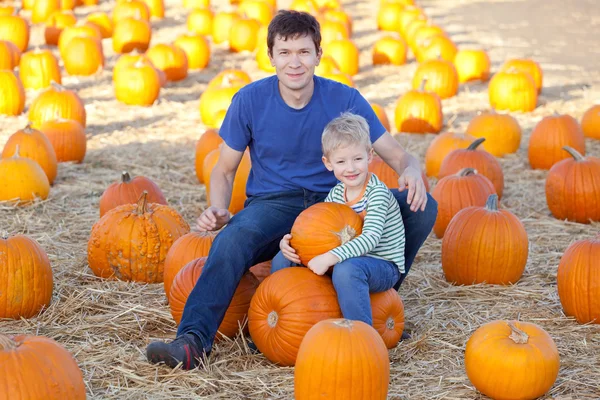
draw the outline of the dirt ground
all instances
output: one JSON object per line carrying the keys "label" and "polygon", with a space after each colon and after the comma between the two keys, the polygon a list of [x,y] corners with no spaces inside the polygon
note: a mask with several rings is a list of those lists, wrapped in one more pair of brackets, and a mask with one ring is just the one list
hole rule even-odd
{"label": "dirt ground", "polygon": [[[204,129],[198,114],[198,100],[209,79],[224,68],[243,68],[256,80],[267,75],[257,69],[253,54],[230,54],[226,45],[213,46],[213,58],[207,70],[191,72],[183,82],[171,83],[161,91],[160,100],[151,108],[126,107],[115,100],[110,73],[116,59],[110,39],[103,42],[107,62],[105,70],[95,77],[77,78],[63,74],[63,83],[83,97],[88,115],[88,152],[83,164],[61,164],[48,200],[20,208],[0,204],[0,228],[34,237],[48,253],[54,271],[55,289],[51,307],[38,317],[29,320],[0,322],[0,332],[10,334],[38,334],[54,338],[72,352],[82,370],[89,398],[108,399],[202,398],[207,399],[289,399],[293,397],[293,369],[273,366],[263,356],[250,354],[240,339],[215,346],[209,369],[185,372],[149,365],[145,359],[145,345],[156,339],[173,338],[176,330],[161,286],[109,281],[96,278],[88,268],[86,248],[92,226],[98,219],[98,200],[104,189],[118,178],[123,169],[155,180],[171,204],[191,225],[206,205],[204,186],[198,183],[194,171],[194,144]],[[515,285],[455,287],[445,281],[440,264],[441,241],[432,236],[426,242],[400,292],[405,304],[407,329],[414,337],[391,351],[390,399],[484,399],[473,387],[464,372],[464,345],[477,326],[496,319],[515,319],[537,323],[549,332],[558,346],[562,365],[557,381],[544,399],[600,399],[600,325],[580,325],[563,314],[556,288],[556,268],[565,249],[575,240],[589,238],[600,232],[600,223],[585,225],[554,220],[547,207],[544,191],[546,172],[530,170],[527,159],[528,136],[537,122],[554,112],[569,114],[579,120],[585,110],[600,99],[600,71],[599,56],[600,11],[595,0],[570,1],[426,0],[417,2],[435,22],[445,28],[460,47],[482,47],[489,51],[494,71],[509,57],[531,57],[540,62],[545,74],[543,91],[535,112],[515,115],[525,133],[519,151],[500,160],[507,181],[501,205],[521,218],[529,235],[530,255],[523,278]],[[378,36],[375,19],[378,1],[353,0],[342,2],[354,20],[354,39],[361,50],[361,70],[355,78],[356,86],[368,100],[383,104],[392,122],[396,99],[408,90],[417,64],[411,59],[407,66],[371,66],[371,48]],[[461,85],[459,96],[443,101],[445,129],[462,132],[476,113],[489,109],[487,84]],[[153,22],[153,44],[168,43],[184,32],[187,14],[179,0],[167,0],[166,19]],[[396,135],[401,144],[421,160],[435,135],[402,135]],[[28,122],[26,113],[16,118],[0,117],[0,144]],[[115,3],[111,1],[75,10],[79,19],[94,11],[110,11]],[[43,46],[43,27],[33,27],[31,46]],[[600,142],[586,140],[587,155],[600,156]],[[230,7],[222,0],[212,2],[216,11]],[[38,93],[27,92],[27,106]]]}

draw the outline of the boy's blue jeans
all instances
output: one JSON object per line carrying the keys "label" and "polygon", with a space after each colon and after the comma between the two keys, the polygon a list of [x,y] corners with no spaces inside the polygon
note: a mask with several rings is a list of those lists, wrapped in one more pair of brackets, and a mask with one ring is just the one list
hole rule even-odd
{"label": "boy's blue jeans", "polygon": [[[347,259],[335,265],[332,274],[332,279],[342,314],[344,318],[361,321],[372,326],[372,313],[369,292],[382,292],[392,288],[399,279],[400,273],[397,265],[389,261],[367,256],[361,256]],[[271,273],[296,265],[284,257],[281,251],[272,260]]]}
{"label": "boy's blue jeans", "polygon": [[[216,237],[212,245],[201,275],[187,300],[177,334],[193,333],[201,340],[206,351],[210,351],[216,333],[242,276],[252,265],[272,259],[279,252],[279,242],[284,235],[290,232],[292,226],[299,213],[314,204],[324,200],[328,193],[317,193],[304,190],[298,190],[251,197],[245,202],[245,208],[233,217],[228,224]],[[405,228],[405,273],[401,275],[395,287],[399,287],[410,268],[417,252],[431,231],[437,217],[437,203],[429,194],[425,211],[412,212],[406,201],[407,190],[400,192],[392,190],[399,203]]]}

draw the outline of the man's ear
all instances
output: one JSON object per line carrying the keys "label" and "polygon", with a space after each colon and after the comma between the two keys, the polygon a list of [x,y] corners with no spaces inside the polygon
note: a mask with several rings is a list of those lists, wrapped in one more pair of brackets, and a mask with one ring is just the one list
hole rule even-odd
{"label": "man's ear", "polygon": [[329,160],[324,156],[322,156],[322,161],[327,169],[330,171],[333,171],[333,166]]}

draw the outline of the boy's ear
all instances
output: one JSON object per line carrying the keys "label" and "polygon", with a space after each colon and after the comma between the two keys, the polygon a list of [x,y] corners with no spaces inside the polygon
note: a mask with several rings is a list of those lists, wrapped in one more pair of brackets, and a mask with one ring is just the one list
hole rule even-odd
{"label": "boy's ear", "polygon": [[368,163],[371,163],[373,159],[374,155],[374,151],[373,148],[371,148],[368,153]]}
{"label": "boy's ear", "polygon": [[331,163],[329,161],[325,156],[322,156],[322,161],[327,169],[330,171],[333,171],[333,167]]}

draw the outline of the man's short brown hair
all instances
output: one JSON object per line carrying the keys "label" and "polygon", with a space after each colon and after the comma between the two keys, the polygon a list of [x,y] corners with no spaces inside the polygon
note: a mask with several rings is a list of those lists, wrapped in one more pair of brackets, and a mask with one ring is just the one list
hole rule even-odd
{"label": "man's short brown hair", "polygon": [[268,27],[267,43],[269,55],[273,55],[272,51],[276,38],[280,37],[284,40],[290,38],[295,39],[299,37],[310,36],[315,44],[315,48],[317,53],[319,52],[321,40],[320,27],[319,23],[315,17],[305,12],[301,12],[292,10],[280,10],[277,15],[273,18]]}

